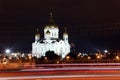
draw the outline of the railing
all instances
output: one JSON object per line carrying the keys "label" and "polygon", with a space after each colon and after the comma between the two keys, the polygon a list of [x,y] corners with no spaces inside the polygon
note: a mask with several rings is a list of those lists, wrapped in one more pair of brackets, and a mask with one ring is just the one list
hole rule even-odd
{"label": "railing", "polygon": [[36,67],[76,67],[89,66],[120,66],[120,63],[87,63],[73,64],[67,64],[61,63],[63,64],[36,64]]}

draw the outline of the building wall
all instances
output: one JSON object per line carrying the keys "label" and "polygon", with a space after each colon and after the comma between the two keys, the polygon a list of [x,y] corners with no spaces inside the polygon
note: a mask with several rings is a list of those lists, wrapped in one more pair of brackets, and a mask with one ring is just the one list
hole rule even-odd
{"label": "building wall", "polygon": [[70,47],[69,43],[66,42],[61,40],[61,41],[53,43],[47,44],[43,43],[45,44],[37,43],[33,43],[32,46],[32,50],[33,56],[35,56],[39,58],[42,56],[45,56],[45,53],[48,51],[53,51],[58,55],[62,56],[63,59],[70,51]]}

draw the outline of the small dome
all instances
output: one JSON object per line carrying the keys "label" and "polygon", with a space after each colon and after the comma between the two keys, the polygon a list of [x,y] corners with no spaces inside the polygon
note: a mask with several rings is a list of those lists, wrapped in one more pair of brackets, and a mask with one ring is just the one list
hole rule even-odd
{"label": "small dome", "polygon": [[67,35],[68,35],[66,28],[65,26],[65,32],[62,34]]}
{"label": "small dome", "polygon": [[40,36],[40,34],[38,33],[36,34],[34,35],[36,36]]}
{"label": "small dome", "polygon": [[69,35],[68,34],[64,32],[63,34],[65,35]]}
{"label": "small dome", "polygon": [[50,34],[50,31],[46,31],[46,34]]}
{"label": "small dome", "polygon": [[40,36],[39,31],[39,29],[37,28],[35,36]]}

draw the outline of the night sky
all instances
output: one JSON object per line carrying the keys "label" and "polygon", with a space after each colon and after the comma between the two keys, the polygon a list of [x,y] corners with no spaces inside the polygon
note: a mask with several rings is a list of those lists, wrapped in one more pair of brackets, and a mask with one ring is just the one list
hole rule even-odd
{"label": "night sky", "polygon": [[75,51],[94,51],[106,49],[111,50],[115,50],[120,49],[120,1],[118,0],[0,0],[0,52],[3,52],[5,48],[9,48],[13,50],[14,51],[27,51],[31,50],[32,44],[33,41],[34,43],[34,35],[36,31],[36,28],[39,28],[39,31],[41,35],[41,38],[43,38],[43,33],[44,25],[48,22],[49,18],[49,13],[52,12],[53,14],[53,18],[58,25],[60,30],[60,38],[62,38],[62,34],[64,31],[65,26],[69,35],[69,42],[75,46],[71,46],[77,50]]}

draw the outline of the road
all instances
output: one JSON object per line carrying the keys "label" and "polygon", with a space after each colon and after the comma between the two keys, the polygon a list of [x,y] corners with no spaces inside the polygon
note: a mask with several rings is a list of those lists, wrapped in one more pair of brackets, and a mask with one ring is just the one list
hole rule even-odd
{"label": "road", "polygon": [[33,76],[26,76],[12,77],[6,77],[0,78],[0,80],[120,80],[120,75],[118,74],[108,74],[110,75],[106,74],[93,74],[95,75],[91,74],[86,74],[88,75],[45,75],[37,76],[31,75]]}
{"label": "road", "polygon": [[0,80],[120,80],[120,69],[118,66],[117,68],[115,67],[114,69],[113,65],[111,69],[111,67],[109,68],[105,68],[105,66],[103,67],[70,67],[54,68],[41,68],[29,69],[25,69],[14,71],[1,71],[0,74]]}

